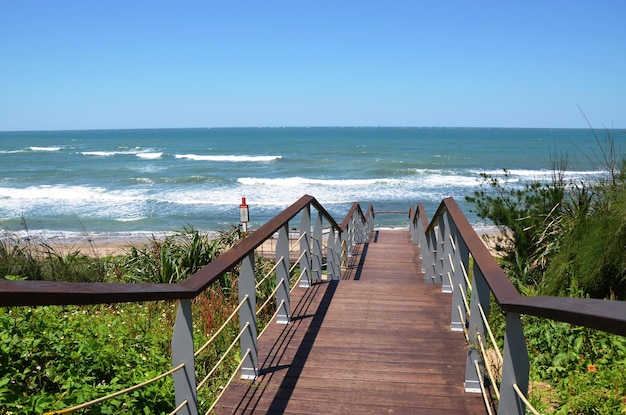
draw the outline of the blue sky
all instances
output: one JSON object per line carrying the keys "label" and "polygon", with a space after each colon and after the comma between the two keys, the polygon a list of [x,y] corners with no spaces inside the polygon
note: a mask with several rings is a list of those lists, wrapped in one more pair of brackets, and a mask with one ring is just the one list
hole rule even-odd
{"label": "blue sky", "polygon": [[588,128],[579,106],[594,127],[626,128],[626,0],[536,1],[294,1],[66,1],[52,1],[4,1],[0,9],[0,130],[256,126],[458,126],[481,127],[559,127]]}

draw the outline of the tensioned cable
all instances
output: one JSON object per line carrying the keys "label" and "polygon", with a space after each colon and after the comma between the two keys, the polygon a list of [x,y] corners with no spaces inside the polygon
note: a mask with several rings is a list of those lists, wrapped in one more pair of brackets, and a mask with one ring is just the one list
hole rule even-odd
{"label": "tensioned cable", "polygon": [[303,251],[298,258],[294,263],[290,269],[289,272],[290,274],[299,264],[299,263],[307,252],[308,251]]}
{"label": "tensioned cable", "polygon": [[261,280],[255,285],[255,289],[258,289],[259,286],[269,278],[277,268],[279,264],[283,261],[284,261],[284,256],[280,256],[282,257],[278,260],[277,260],[275,264]]}
{"label": "tensioned cable", "polygon": [[197,357],[208,345],[214,341],[216,337],[220,334],[222,330],[226,327],[248,299],[248,295],[247,294],[231,314],[217,331],[213,335],[210,339],[194,353],[194,357]]}
{"label": "tensioned cable", "polygon": [[257,317],[262,310],[274,297],[274,296],[280,287],[281,289],[281,285],[284,284],[285,280],[283,277],[270,294],[266,300],[256,311],[256,315]]}
{"label": "tensioned cable", "polygon": [[177,413],[184,407],[188,404],[188,401],[186,400],[184,400],[181,404],[176,407],[169,415],[174,415]]}
{"label": "tensioned cable", "polygon": [[61,410],[49,412],[44,413],[44,415],[54,415],[70,413],[74,412],[81,409],[87,408],[94,405],[141,388],[157,381],[183,368],[186,364],[182,363],[181,364],[166,372],[160,375],[136,385],[130,387],[94,400],[69,408]]}
{"label": "tensioned cable", "polygon": [[290,293],[293,292],[294,289],[299,286],[298,283],[301,279],[304,274],[304,270],[302,270],[298,278],[296,279],[294,284],[292,288],[291,286]]}
{"label": "tensioned cable", "polygon": [[271,321],[277,316],[282,306],[284,305],[285,301],[284,299],[283,299],[277,308],[277,309],[273,315],[272,315],[264,329],[257,335],[257,339],[259,339],[261,336],[266,330],[270,325]]}
{"label": "tensioned cable", "polygon": [[[233,372],[227,383],[227,385],[231,383],[233,379],[236,374],[240,369],[245,361],[245,360],[251,352],[250,349],[247,349],[246,353],[243,355],[240,362]],[[205,414],[205,415],[209,415],[212,411],[219,400],[225,392],[226,391],[226,387],[224,387],[213,403],[209,409]]]}
{"label": "tensioned cable", "polygon": [[457,308],[461,321],[463,329],[463,332],[465,337],[466,343],[469,343],[469,334],[466,325],[464,314],[460,305],[456,307]]}
{"label": "tensioned cable", "polygon": [[[487,395],[483,382],[479,381],[479,383],[484,402],[489,415],[492,415],[491,407]],[[481,375],[480,368],[479,366],[479,362],[478,361],[474,361],[475,368],[479,378],[480,381]]]}
{"label": "tensioned cable", "polygon": [[525,404],[527,408],[528,409],[535,415],[540,415],[540,414],[530,403],[519,388],[517,384],[512,384],[513,388],[520,398]]}
{"label": "tensioned cable", "polygon": [[480,346],[480,349],[483,360],[483,364],[486,369],[489,378],[491,382],[494,387],[494,391],[498,400],[500,399],[500,395],[498,386],[490,364],[489,363],[486,351],[482,341],[482,337],[480,333],[477,333],[477,340]]}
{"label": "tensioned cable", "polygon": [[479,302],[478,307],[485,326],[490,337],[493,347],[496,352],[498,356],[500,365],[502,365],[503,362],[503,358],[498,347],[495,337],[491,329],[481,304]]}
{"label": "tensioned cable", "polygon": [[[249,323],[246,323],[239,333],[218,361],[211,370],[205,377],[196,387],[197,392],[208,380],[214,373],[228,355],[236,343],[241,337],[246,330],[247,330],[250,325]],[[244,360],[242,357],[242,361]]]}
{"label": "tensioned cable", "polygon": [[470,282],[467,271],[463,262],[461,261],[460,263],[461,269],[463,273],[468,289],[471,290],[472,288],[471,282]]}

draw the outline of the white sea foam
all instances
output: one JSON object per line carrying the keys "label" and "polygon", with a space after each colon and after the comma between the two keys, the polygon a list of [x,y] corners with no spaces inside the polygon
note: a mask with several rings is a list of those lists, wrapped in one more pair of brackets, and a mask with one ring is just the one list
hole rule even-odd
{"label": "white sea foam", "polygon": [[148,149],[136,147],[130,150],[101,151],[84,151],[79,153],[86,156],[107,157],[121,155],[135,155],[139,157],[146,158],[157,158],[162,157],[163,153],[161,152],[156,152],[152,149]]}
{"label": "white sea foam", "polygon": [[[509,177],[518,178],[525,181],[532,180],[543,180],[550,179],[555,176],[555,171],[548,169],[537,170],[523,169],[507,169]],[[574,178],[590,176],[597,176],[603,174],[603,171],[593,170],[577,171],[570,170],[562,172],[565,178]],[[478,175],[482,173],[495,177],[503,177],[505,172],[501,169],[499,170],[470,170],[470,173]]]}
{"label": "white sea foam", "polygon": [[164,153],[160,152],[147,152],[145,153],[136,153],[137,157],[145,159],[157,159],[162,157]]}
{"label": "white sea foam", "polygon": [[93,156],[104,157],[113,156],[119,154],[129,154],[125,152],[109,151],[84,151],[86,152],[81,152],[82,155],[89,156]]}
{"label": "white sea foam", "polygon": [[132,191],[110,191],[101,187],[58,185],[40,185],[21,188],[0,187],[0,199],[20,201],[25,201],[39,204],[65,202],[80,202],[91,203],[95,201],[118,202],[128,202],[136,199],[136,192]]}
{"label": "white sea foam", "polygon": [[396,179],[347,179],[343,180],[337,179],[318,179],[298,177],[278,178],[257,178],[246,177],[242,178],[238,178],[237,182],[247,186],[256,186],[260,185],[271,186],[290,187],[306,185],[333,186],[367,186],[377,184],[390,184],[399,181]]}
{"label": "white sea foam", "polygon": [[31,151],[47,151],[52,152],[61,150],[62,147],[44,147],[33,146],[29,147]]}
{"label": "white sea foam", "polygon": [[238,155],[208,155],[186,154],[178,154],[174,156],[179,159],[187,159],[197,161],[206,161],[229,162],[269,162],[277,160],[282,158],[282,156],[260,156]]}

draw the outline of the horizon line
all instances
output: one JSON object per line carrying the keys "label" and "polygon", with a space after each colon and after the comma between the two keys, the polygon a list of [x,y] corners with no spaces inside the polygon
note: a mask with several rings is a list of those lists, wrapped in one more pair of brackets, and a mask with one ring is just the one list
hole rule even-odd
{"label": "horizon line", "polygon": [[[22,130],[16,129],[0,130],[0,133],[35,132],[60,132],[65,131],[69,132],[88,131],[118,131],[141,130],[193,130],[204,129],[208,130],[215,129],[305,129],[327,129],[334,128],[357,129],[383,129],[387,128],[396,129],[533,129],[556,130],[598,130],[590,126],[584,127],[528,127],[512,126],[506,127],[500,126],[496,127],[492,126],[402,126],[383,125],[379,126],[356,125],[336,126],[329,125],[325,126],[298,126],[294,125],[292,126],[207,126],[185,127],[125,127],[93,128],[66,128],[44,129],[26,129]],[[622,127],[610,127],[602,126],[601,130],[622,130]]]}

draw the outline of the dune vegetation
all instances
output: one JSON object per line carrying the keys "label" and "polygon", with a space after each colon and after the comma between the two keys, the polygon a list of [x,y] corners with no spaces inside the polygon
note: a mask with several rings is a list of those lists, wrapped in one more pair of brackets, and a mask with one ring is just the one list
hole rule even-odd
{"label": "dune vegetation", "polygon": [[[618,156],[612,131],[605,130],[605,141],[596,136],[600,150],[597,162],[603,172],[589,181],[574,182],[566,178],[567,158],[562,157],[554,161],[554,173],[549,181],[536,181],[522,185],[508,181],[509,175],[505,169],[501,175],[483,175],[481,189],[465,199],[471,202],[477,215],[494,223],[500,232],[494,245],[501,266],[522,294],[599,298],[626,301],[626,160]],[[531,401],[541,413],[584,414],[607,414],[626,413],[626,339],[621,336],[522,315],[531,365]],[[492,311],[493,324],[502,331],[502,315]]]}

